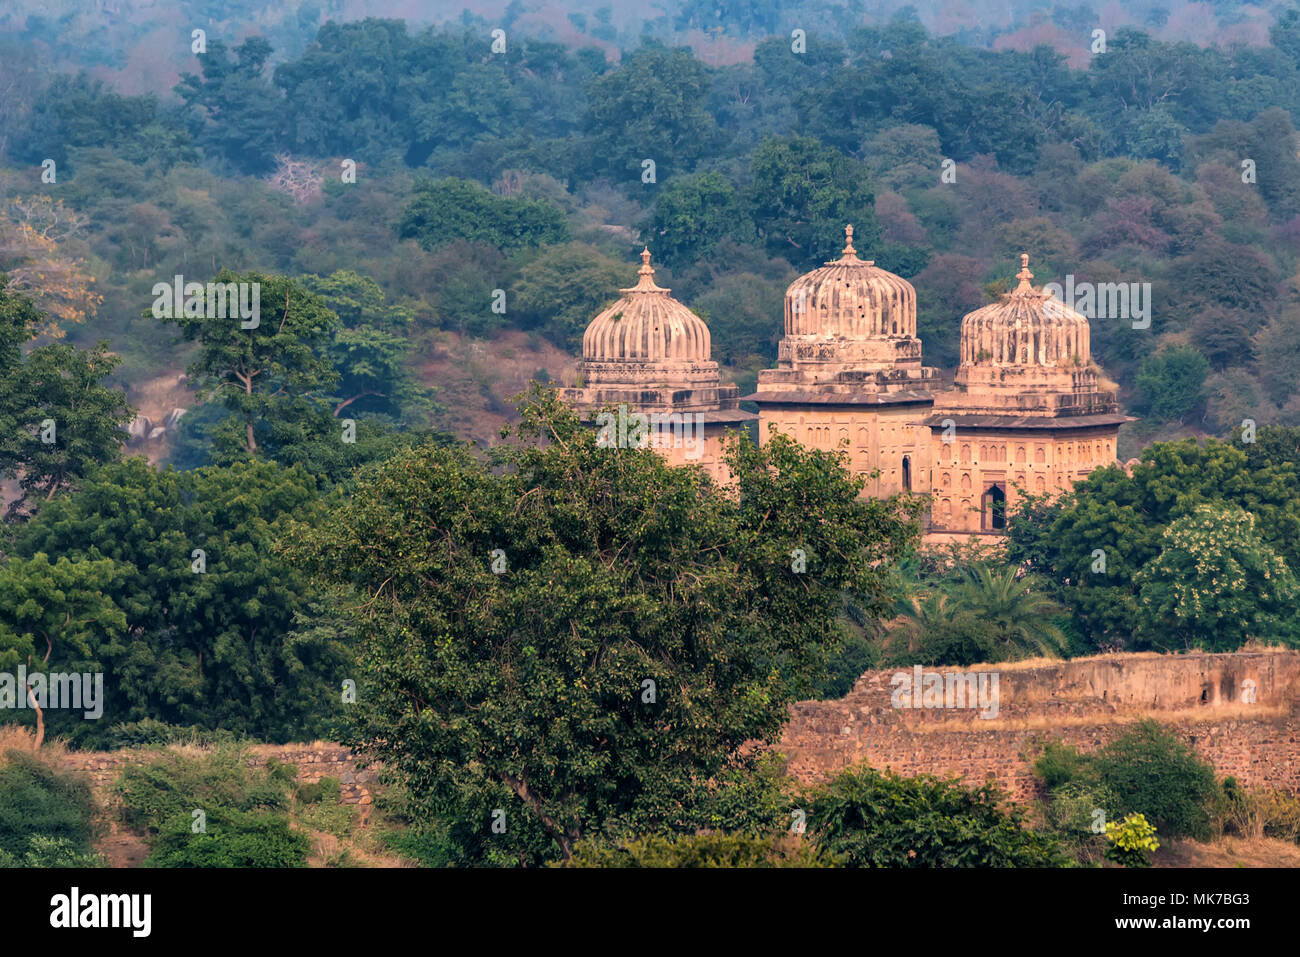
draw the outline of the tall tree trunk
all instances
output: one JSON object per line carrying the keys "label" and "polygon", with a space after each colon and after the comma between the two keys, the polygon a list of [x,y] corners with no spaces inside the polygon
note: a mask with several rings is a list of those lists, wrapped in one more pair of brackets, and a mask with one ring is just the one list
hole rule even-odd
{"label": "tall tree trunk", "polygon": [[36,730],[35,749],[38,750],[42,746],[45,732],[45,728],[43,716],[43,711],[38,704],[31,690],[30,686],[25,684],[25,689],[27,693],[30,704],[36,715]]}

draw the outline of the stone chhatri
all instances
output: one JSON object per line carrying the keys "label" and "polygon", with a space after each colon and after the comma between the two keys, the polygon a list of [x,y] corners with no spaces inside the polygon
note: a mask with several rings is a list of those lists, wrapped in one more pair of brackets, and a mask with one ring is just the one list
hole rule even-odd
{"label": "stone chhatri", "polygon": [[592,422],[601,411],[625,406],[628,413],[690,416],[690,423],[702,427],[703,453],[690,459],[681,445],[659,449],[674,464],[698,464],[721,482],[729,479],[722,457],[723,432],[757,417],[739,409],[739,390],[733,385],[721,383],[717,363],[711,360],[711,336],[704,321],[655,282],[650,250],[644,248],[636,285],[620,290],[622,296],[593,319],[584,334],[580,373],[584,384],[562,390],[562,395],[587,420]]}

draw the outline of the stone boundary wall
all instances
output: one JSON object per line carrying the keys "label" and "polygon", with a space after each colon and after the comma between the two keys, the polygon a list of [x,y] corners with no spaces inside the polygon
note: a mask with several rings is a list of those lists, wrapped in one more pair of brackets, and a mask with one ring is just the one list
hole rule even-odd
{"label": "stone boundary wall", "polygon": [[893,676],[909,669],[866,672],[844,698],[833,701],[804,701],[791,706],[791,718],[776,748],[785,754],[788,771],[806,784],[820,780],[858,762],[908,775],[924,772],[964,778],[971,785],[993,780],[1017,801],[1029,798],[1035,790],[1030,762],[1045,741],[1058,737],[1086,752],[1106,744],[1140,720],[1149,717],[1173,728],[1222,775],[1233,775],[1247,787],[1272,786],[1300,795],[1300,652],[1247,652],[1227,654],[1115,655],[1038,665],[985,665],[962,669],[924,669],[947,674],[964,671],[998,674],[998,713],[994,719],[981,718],[977,709],[907,709],[892,706]]}
{"label": "stone boundary wall", "polygon": [[[1246,652],[1228,654],[1116,655],[1029,666],[1011,664],[974,666],[966,671],[998,674],[998,715],[991,719],[979,718],[978,709],[905,709],[892,706],[894,671],[867,671],[842,700],[796,702],[777,748],[785,754],[788,772],[808,784],[860,762],[908,775],[923,773],[960,777],[972,785],[992,779],[1016,800],[1025,800],[1035,792],[1030,762],[1045,741],[1058,737],[1086,752],[1108,743],[1140,719],[1151,718],[1172,727],[1222,775],[1233,775],[1247,787],[1272,786],[1300,795],[1300,652]],[[377,768],[362,768],[349,748],[317,741],[311,744],[249,746],[249,765],[262,766],[272,757],[296,767],[299,783],[312,783],[327,775],[340,779],[343,802],[370,810]],[[137,749],[108,752],[69,752],[62,765],[89,773],[96,792],[105,798],[124,764],[154,760],[160,749]],[[176,745],[171,749],[196,755],[201,749]],[[960,669],[924,669],[949,674]]]}
{"label": "stone boundary wall", "polygon": [[[328,775],[340,780],[341,799],[344,804],[362,805],[365,812],[373,802],[373,788],[377,773],[377,767],[359,767],[357,759],[348,748],[332,743],[317,742],[312,744],[254,745],[247,748],[248,763],[252,767],[263,767],[271,757],[296,767],[298,784],[314,783]],[[166,751],[195,755],[203,753],[204,749],[184,744],[163,749],[132,749],[107,752],[68,752],[61,763],[65,769],[85,772],[90,776],[94,790],[103,798],[108,798],[113,783],[122,767],[128,764],[150,762]]]}

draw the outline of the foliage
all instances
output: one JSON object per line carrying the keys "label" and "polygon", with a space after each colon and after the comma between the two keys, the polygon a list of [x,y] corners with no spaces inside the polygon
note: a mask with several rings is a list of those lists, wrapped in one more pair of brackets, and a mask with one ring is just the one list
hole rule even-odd
{"label": "foliage", "polygon": [[93,818],[95,808],[89,782],[84,776],[56,770],[38,754],[17,750],[9,750],[0,766],[0,852],[23,862],[23,866],[77,866],[71,861],[90,852],[90,842],[94,835]]}
{"label": "foliage", "polygon": [[[293,550],[324,580],[350,590],[352,606],[369,609],[357,620],[364,676],[353,723],[353,742],[400,772],[413,792],[466,839],[523,861],[568,854],[583,835],[612,825],[649,831],[690,821],[706,780],[725,771],[741,743],[777,734],[790,699],[806,690],[837,633],[836,620],[845,588],[872,612],[885,607],[885,571],[916,531],[895,503],[863,500],[837,459],[776,436],[760,449],[742,437],[730,456],[740,499],[718,493],[698,471],[670,467],[651,450],[597,448],[595,435],[551,394],[534,386],[515,440],[498,451],[506,472],[492,472],[462,449],[424,448],[399,455],[366,474],[350,502],[317,528],[302,530],[303,548]],[[792,573],[790,553],[797,546],[806,551],[808,572]],[[509,823],[503,836],[488,830],[498,808]]]}
{"label": "foliage", "polygon": [[64,343],[53,343],[25,349],[41,327],[42,315],[28,299],[10,290],[4,277],[0,275],[0,478],[17,479],[21,494],[9,505],[10,516],[36,510],[39,504],[80,481],[98,464],[120,458],[121,429],[133,415],[122,392],[103,384],[119,361],[108,353],[106,342],[86,351]]}
{"label": "foliage", "polygon": [[1235,651],[1252,638],[1267,643],[1300,644],[1300,631],[1293,612],[1300,588],[1286,561],[1261,539],[1255,516],[1239,507],[1207,503],[1169,524],[1162,535],[1162,552],[1143,567],[1134,581],[1140,592],[1135,632],[1146,645],[1174,650],[1200,649],[1214,652]]}
{"label": "foliage", "polygon": [[54,868],[94,868],[107,866],[105,859],[97,852],[81,850],[77,842],[66,838],[34,834],[28,839],[28,850],[19,858],[0,848],[0,868],[22,867],[47,869]]}
{"label": "foliage", "polygon": [[1180,422],[1203,400],[1203,385],[1210,365],[1197,350],[1191,347],[1174,347],[1149,357],[1143,364],[1136,380],[1137,397],[1135,409],[1159,422]]}
{"label": "foliage", "polygon": [[744,241],[752,232],[752,224],[746,224],[747,215],[737,192],[722,174],[710,172],[681,177],[666,185],[658,199],[644,233],[657,257],[673,269],[685,268],[713,256],[720,240],[729,237]]}
{"label": "foliage", "polygon": [[152,842],[152,850],[144,865],[148,867],[265,868],[305,867],[310,845],[308,837],[292,828],[287,815],[275,813],[254,813],[230,810],[208,815],[206,832],[194,833],[191,828],[192,818],[188,811],[166,820]]}
{"label": "foliage", "polygon": [[625,56],[618,69],[588,82],[583,127],[591,139],[590,164],[594,171],[641,187],[642,163],[647,157],[656,163],[656,179],[668,179],[675,174],[691,172],[697,160],[711,149],[718,140],[716,122],[705,107],[709,73],[687,48],[667,49],[649,43]]}
{"label": "foliage", "polygon": [[859,163],[807,136],[767,140],[753,153],[751,198],[754,221],[770,253],[784,256],[803,269],[839,258],[845,223],[854,225],[854,243],[864,257],[880,233],[873,207],[874,198],[867,170]]}
{"label": "foliage", "polygon": [[1063,610],[1044,593],[1044,584],[1012,564],[998,566],[979,561],[961,567],[956,576],[913,590],[901,596],[896,607],[897,621],[887,632],[886,657],[890,665],[964,665],[1039,657],[1061,657],[1068,640],[1054,620]]}
{"label": "foliage", "polygon": [[414,194],[397,227],[400,238],[415,238],[424,249],[434,249],[457,240],[486,243],[504,250],[560,243],[569,239],[568,228],[560,210],[546,202],[519,197],[500,197],[468,181],[449,179],[421,182],[415,187]]}
{"label": "foliage", "polygon": [[200,401],[216,400],[232,411],[241,426],[240,443],[245,454],[254,455],[259,451],[259,434],[264,444],[277,425],[285,421],[293,423],[310,414],[321,393],[326,393],[338,385],[339,376],[324,353],[340,322],[321,299],[291,279],[252,272],[242,275],[223,270],[214,278],[216,283],[257,285],[261,307],[258,316],[242,321],[216,315],[213,307],[196,315],[176,303],[163,320],[180,326],[187,340],[200,343],[196,360],[186,373],[197,386]]}
{"label": "foliage", "polygon": [[[24,627],[43,655],[46,646],[39,629],[54,639],[50,670],[104,672],[104,719],[84,722],[79,713],[53,712],[46,716],[52,729],[77,741],[105,744],[112,726],[148,718],[281,740],[319,734],[328,715],[338,707],[338,675],[349,655],[337,637],[321,631],[296,632],[296,615],[307,610],[311,591],[305,577],[276,555],[272,545],[285,533],[291,516],[308,522],[320,507],[314,481],[301,471],[255,460],[183,473],[155,470],[141,459],[104,467],[81,490],[48,503],[37,517],[17,530],[9,566],[0,566],[0,574],[44,588],[53,598],[43,618]],[[61,555],[58,563],[48,563],[40,555]],[[65,615],[71,622],[54,633]]]}
{"label": "foliage", "polygon": [[538,330],[556,345],[567,350],[580,349],[583,333],[594,316],[619,297],[621,289],[633,285],[636,275],[630,267],[585,244],[569,243],[544,249],[520,269],[518,277],[510,287],[507,308],[518,311],[520,327]]}
{"label": "foliage", "polygon": [[1155,836],[1156,828],[1148,822],[1142,814],[1129,814],[1120,822],[1111,821],[1106,824],[1106,836],[1110,844],[1106,852],[1106,858],[1125,867],[1146,867],[1151,865],[1147,854],[1158,849],[1159,843]]}
{"label": "foliage", "polygon": [[807,799],[808,831],[825,850],[845,857],[850,867],[1029,867],[1056,866],[1064,863],[1064,855],[1054,840],[1025,828],[1019,811],[1004,812],[996,788],[988,784],[974,790],[926,775],[905,777],[864,766],[846,771],[811,793]]}
{"label": "foliage", "polygon": [[1194,837],[1203,840],[1209,833],[1210,816],[1218,793],[1213,770],[1173,733],[1153,721],[1143,721],[1090,755],[1081,755],[1070,746],[1049,744],[1035,765],[1035,772],[1053,793],[1070,784],[1078,784],[1113,800],[1113,806],[1101,806],[1109,822],[1133,813],[1145,815],[1160,832],[1171,837]]}
{"label": "foliage", "polygon": [[152,850],[145,866],[166,867],[303,867],[310,844],[306,836],[292,829],[288,819],[289,793],[295,773],[292,766],[269,762],[265,768],[250,768],[244,750],[227,746],[196,756],[166,750],[147,763],[126,765],[115,784],[123,823],[146,836]]}
{"label": "foliage", "polygon": [[838,866],[837,860],[814,843],[791,835],[758,837],[714,832],[674,837],[648,837],[612,846],[591,841],[583,841],[561,866],[581,868],[615,867],[620,868],[821,868]]}
{"label": "foliage", "polygon": [[[1220,528],[1195,548],[1207,556],[1219,554],[1219,564],[1246,561],[1256,578],[1272,567],[1265,545],[1293,569],[1300,567],[1300,472],[1281,435],[1261,427],[1257,439],[1268,452],[1249,451],[1255,446],[1211,440],[1156,443],[1146,449],[1130,474],[1118,468],[1098,468],[1066,494],[1052,499],[1031,496],[1008,520],[1008,558],[1025,565],[1053,584],[1053,597],[1070,610],[1076,626],[1092,648],[1138,650],[1154,646],[1155,611],[1142,610],[1142,585],[1147,582],[1147,601],[1165,601],[1175,582],[1156,583],[1156,569],[1143,579],[1139,573],[1162,554],[1167,528],[1205,505],[1240,508],[1256,516],[1257,542],[1230,528]],[[1226,591],[1221,597],[1245,614],[1247,622],[1267,622],[1277,586],[1271,585],[1261,593]],[[1164,561],[1170,567],[1184,567],[1191,557],[1176,547]],[[1149,629],[1134,634],[1134,626],[1147,613]],[[1288,640],[1283,629],[1263,638],[1267,640]],[[1242,636],[1242,629],[1232,626],[1227,637]]]}

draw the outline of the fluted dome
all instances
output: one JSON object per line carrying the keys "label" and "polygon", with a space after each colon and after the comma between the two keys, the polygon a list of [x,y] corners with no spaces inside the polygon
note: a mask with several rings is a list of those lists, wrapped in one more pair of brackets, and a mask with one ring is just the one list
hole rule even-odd
{"label": "fluted dome", "polygon": [[1017,365],[1069,369],[1087,366],[1091,360],[1089,320],[1045,291],[1035,290],[1031,284],[1034,275],[1028,270],[1028,255],[1022,253],[1018,287],[1000,300],[969,313],[963,318],[961,330],[961,364],[999,366]]}
{"label": "fluted dome", "polygon": [[852,243],[853,226],[846,227],[846,245],[840,258],[796,279],[785,292],[784,327],[786,336],[811,336],[854,339],[916,337],[916,291],[910,283],[898,276],[875,266],[873,261],[859,259]]}
{"label": "fluted dome", "polygon": [[1027,254],[1022,254],[1017,287],[998,301],[967,314],[962,320],[959,364],[952,392],[935,403],[953,410],[966,410],[983,414],[1113,416],[1117,411],[1116,392],[1102,384],[1090,353],[1090,330],[1087,318],[1044,291],[1032,287]]}
{"label": "fluted dome", "polygon": [[643,249],[638,283],[634,287],[619,290],[624,294],[619,300],[596,316],[585,332],[583,342],[583,359],[601,362],[622,361],[649,362],[708,362],[711,350],[710,334],[705,322],[668,294],[671,290],[655,285],[648,249]]}

